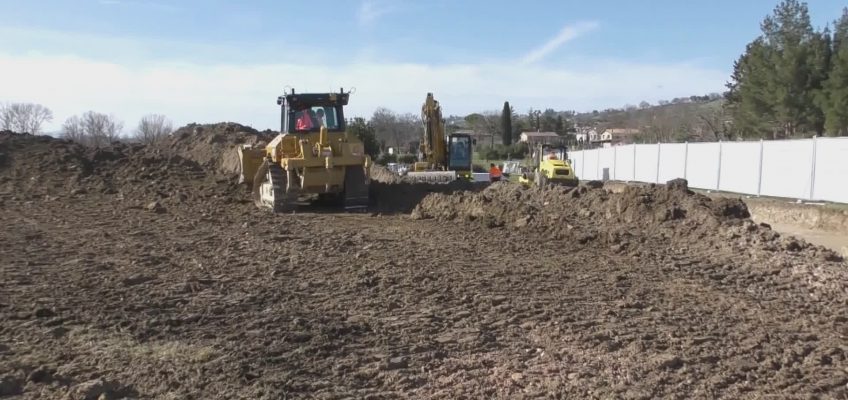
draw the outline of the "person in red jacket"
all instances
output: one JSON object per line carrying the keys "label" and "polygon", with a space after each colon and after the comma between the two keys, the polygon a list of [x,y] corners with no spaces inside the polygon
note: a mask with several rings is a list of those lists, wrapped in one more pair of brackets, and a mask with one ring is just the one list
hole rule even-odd
{"label": "person in red jacket", "polygon": [[307,131],[313,128],[313,124],[312,119],[310,115],[310,109],[307,108],[301,111],[300,115],[296,121],[296,125],[295,129],[299,131]]}

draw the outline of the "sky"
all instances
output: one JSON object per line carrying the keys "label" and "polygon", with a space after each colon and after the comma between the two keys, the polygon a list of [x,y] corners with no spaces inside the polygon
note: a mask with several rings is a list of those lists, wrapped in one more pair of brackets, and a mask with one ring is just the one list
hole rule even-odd
{"label": "sky", "polygon": [[[35,102],[49,107],[55,115],[46,132],[57,132],[66,118],[91,110],[113,115],[124,123],[125,133],[130,133],[143,115],[150,113],[166,114],[177,127],[189,123],[239,122],[260,129],[279,129],[277,97],[290,87],[299,92],[353,90],[346,116],[369,117],[378,106],[400,113],[418,113],[427,93],[432,92],[447,116],[500,110],[508,100],[517,112],[539,109],[586,111],[724,91],[734,61],[760,32],[759,25],[779,0],[713,0],[709,1],[643,0],[460,1],[358,0],[291,1],[279,0],[0,0],[0,102]],[[813,25],[822,28],[838,17],[845,4],[837,0],[808,0]]]}

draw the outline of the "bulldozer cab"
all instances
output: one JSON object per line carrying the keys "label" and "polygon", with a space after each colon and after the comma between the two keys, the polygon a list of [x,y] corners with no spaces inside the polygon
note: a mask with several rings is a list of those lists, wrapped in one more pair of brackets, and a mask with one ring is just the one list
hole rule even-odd
{"label": "bulldozer cab", "polygon": [[326,127],[328,132],[341,132],[345,130],[344,107],[348,104],[349,94],[344,92],[334,93],[313,93],[297,94],[293,92],[277,98],[277,104],[281,106],[281,133],[295,133],[316,132],[320,131],[321,127]]}

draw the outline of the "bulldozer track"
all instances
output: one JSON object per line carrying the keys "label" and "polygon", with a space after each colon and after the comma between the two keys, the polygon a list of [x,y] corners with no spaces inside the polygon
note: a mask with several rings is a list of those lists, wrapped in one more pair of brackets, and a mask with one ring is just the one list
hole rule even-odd
{"label": "bulldozer track", "polygon": [[344,209],[348,211],[366,210],[369,205],[369,186],[365,174],[364,169],[360,168],[352,167],[345,170],[345,177],[343,203]]}

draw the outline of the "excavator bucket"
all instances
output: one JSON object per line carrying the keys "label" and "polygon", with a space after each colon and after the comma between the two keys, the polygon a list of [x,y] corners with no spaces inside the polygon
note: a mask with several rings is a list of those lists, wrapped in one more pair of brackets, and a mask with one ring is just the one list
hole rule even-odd
{"label": "excavator bucket", "polygon": [[245,184],[252,185],[256,172],[262,164],[266,153],[264,148],[257,148],[250,145],[243,145],[238,148],[238,153],[240,164],[239,184]]}

